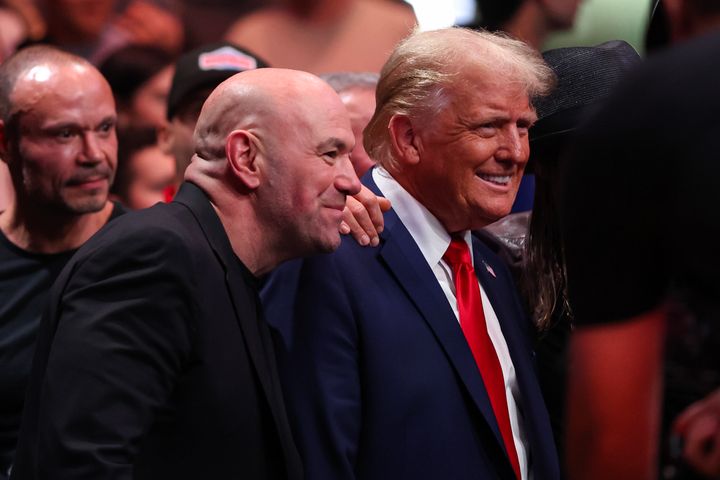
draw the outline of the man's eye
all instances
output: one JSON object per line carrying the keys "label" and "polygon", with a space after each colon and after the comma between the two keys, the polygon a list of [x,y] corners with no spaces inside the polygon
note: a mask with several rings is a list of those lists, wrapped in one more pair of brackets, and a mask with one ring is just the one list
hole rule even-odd
{"label": "man's eye", "polygon": [[480,133],[485,134],[490,134],[494,133],[496,129],[496,125],[493,123],[484,123],[486,124],[481,124],[477,126],[477,129]]}
{"label": "man's eye", "polygon": [[67,139],[71,138],[75,134],[74,133],[71,129],[67,128],[63,129],[61,129],[56,132],[56,137],[60,138],[61,139]]}
{"label": "man's eye", "polygon": [[98,132],[105,134],[111,133],[115,127],[115,124],[111,122],[105,122],[98,127]]}
{"label": "man's eye", "polygon": [[335,151],[330,151],[323,153],[323,156],[325,156],[329,158],[334,159],[338,157],[338,151],[334,150]]}

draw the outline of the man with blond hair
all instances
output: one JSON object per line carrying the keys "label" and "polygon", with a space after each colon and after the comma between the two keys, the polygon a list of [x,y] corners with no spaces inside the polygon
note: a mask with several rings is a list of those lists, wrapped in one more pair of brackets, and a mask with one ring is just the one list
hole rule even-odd
{"label": "man with blond hair", "polygon": [[355,141],[342,101],[329,86],[311,74],[288,70],[260,69],[239,73],[219,85],[204,104],[195,131],[195,154],[174,201],[122,216],[81,247],[55,283],[40,333],[12,478],[217,479],[302,479],[302,470],[285,412],[270,335],[259,306],[257,278],[289,258],[332,250],[340,244],[339,227],[347,195],[356,194],[361,187],[348,157]]}
{"label": "man with blond hair", "polygon": [[335,254],[306,260],[301,271],[293,322],[282,331],[281,375],[297,441],[308,479],[455,479],[502,478],[551,480],[559,477],[558,462],[545,405],[535,376],[530,341],[530,323],[519,302],[511,276],[499,260],[470,233],[509,213],[529,154],[528,130],[536,118],[530,100],[549,91],[554,78],[535,50],[507,37],[460,28],[416,33],[399,44],[384,67],[378,84],[376,111],[364,133],[366,150],[381,165],[365,178],[371,190],[390,199],[394,208],[385,214],[385,227],[377,247],[363,249],[345,240]]}

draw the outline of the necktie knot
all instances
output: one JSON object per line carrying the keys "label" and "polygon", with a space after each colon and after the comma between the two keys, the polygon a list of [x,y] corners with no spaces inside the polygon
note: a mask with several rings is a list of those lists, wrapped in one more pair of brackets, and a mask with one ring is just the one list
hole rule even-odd
{"label": "necktie knot", "polygon": [[443,258],[449,265],[453,271],[460,267],[461,265],[472,266],[472,263],[469,249],[467,243],[464,239],[453,237],[447,250],[443,256]]}

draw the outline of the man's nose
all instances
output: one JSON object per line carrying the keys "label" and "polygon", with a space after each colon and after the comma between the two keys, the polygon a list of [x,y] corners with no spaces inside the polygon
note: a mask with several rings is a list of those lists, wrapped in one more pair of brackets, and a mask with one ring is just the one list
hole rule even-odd
{"label": "man's nose", "polygon": [[94,132],[85,132],[82,138],[83,143],[81,155],[79,157],[79,163],[88,163],[95,164],[100,162],[104,159],[104,154],[100,144],[100,142]]}
{"label": "man's nose", "polygon": [[527,133],[522,134],[517,126],[512,125],[502,130],[499,142],[497,155],[496,156],[498,160],[516,163],[525,163],[529,154],[528,139]]}
{"label": "man's nose", "polygon": [[347,195],[355,195],[360,192],[361,184],[359,179],[353,167],[349,154],[347,154],[337,163],[338,169],[335,179],[335,186],[337,190]]}

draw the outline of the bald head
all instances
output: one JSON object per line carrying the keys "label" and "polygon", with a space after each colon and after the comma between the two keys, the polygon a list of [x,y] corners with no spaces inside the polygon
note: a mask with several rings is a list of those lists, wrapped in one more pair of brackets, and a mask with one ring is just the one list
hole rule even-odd
{"label": "bald head", "polygon": [[[350,162],[350,152],[354,145],[354,138],[347,112],[341,100],[331,87],[314,75],[300,71],[266,68],[239,73],[219,85],[204,104],[194,134],[196,153],[185,177],[206,192],[216,206],[225,225],[234,225],[237,218],[243,219],[236,233],[228,232],[235,250],[252,271],[261,273],[287,259],[333,249],[339,245],[340,240],[338,231],[346,196],[359,192],[360,184]],[[257,255],[247,254],[248,248]]]}
{"label": "bald head", "polygon": [[76,76],[61,79],[70,82],[78,80],[85,75],[107,85],[103,76],[85,59],[50,46],[34,46],[20,50],[0,65],[0,120],[7,124],[11,118],[22,107],[17,103],[24,101],[21,95],[19,99],[14,93],[18,87],[25,87],[32,89],[37,85],[41,85],[56,78],[59,70],[64,69]]}
{"label": "bald head", "polygon": [[336,93],[324,82],[312,74],[294,70],[265,68],[240,73],[223,82],[209,96],[203,107],[196,126],[194,137],[197,157],[206,160],[221,159],[225,158],[225,143],[229,133],[239,129],[251,131],[263,141],[271,143],[273,135],[277,135],[278,128],[285,129],[299,127],[315,120],[323,109],[334,115],[338,106],[342,110],[342,104]]}

